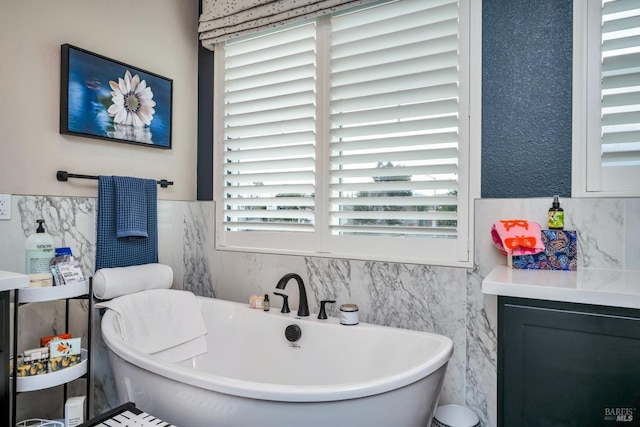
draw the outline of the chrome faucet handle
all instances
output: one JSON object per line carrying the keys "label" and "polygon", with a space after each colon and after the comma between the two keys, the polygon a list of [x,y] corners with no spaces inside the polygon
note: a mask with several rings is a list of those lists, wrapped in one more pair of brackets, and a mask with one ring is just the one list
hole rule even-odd
{"label": "chrome faucet handle", "polygon": [[282,306],[281,313],[289,313],[290,311],[288,303],[288,295],[281,293],[277,292],[273,292],[275,296],[276,295],[283,297],[283,302]]}
{"label": "chrome faucet handle", "polygon": [[334,303],[337,301],[333,300],[322,300],[320,303],[320,311],[318,315],[318,319],[327,319],[326,311],[325,309],[325,305],[328,303]]}

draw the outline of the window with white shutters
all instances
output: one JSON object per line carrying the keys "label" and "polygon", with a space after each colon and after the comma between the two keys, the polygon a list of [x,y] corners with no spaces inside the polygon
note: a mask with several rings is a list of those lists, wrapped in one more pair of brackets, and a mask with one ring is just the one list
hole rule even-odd
{"label": "window with white shutters", "polygon": [[216,47],[217,156],[216,191],[218,225],[217,248],[310,254],[361,259],[373,259],[455,265],[469,262],[471,207],[469,140],[469,4],[455,0],[401,0],[353,10],[245,39],[231,41]]}
{"label": "window with white shutters", "polygon": [[581,0],[574,3],[574,79],[575,85],[574,100],[574,116],[574,145],[576,158],[574,165],[574,196],[587,195],[635,196],[640,195],[640,108],[640,2],[633,0],[613,0],[593,1]]}

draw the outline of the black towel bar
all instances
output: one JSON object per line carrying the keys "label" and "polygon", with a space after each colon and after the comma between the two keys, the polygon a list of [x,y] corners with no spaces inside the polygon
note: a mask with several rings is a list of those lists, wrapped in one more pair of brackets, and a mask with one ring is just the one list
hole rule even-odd
{"label": "black towel bar", "polygon": [[[97,180],[100,178],[95,175],[89,175],[68,173],[67,171],[57,171],[56,176],[57,180],[63,182],[68,181],[68,178],[72,178],[87,179]],[[173,181],[169,181],[165,179],[163,179],[156,182],[163,188],[166,188],[171,185],[175,185]]]}

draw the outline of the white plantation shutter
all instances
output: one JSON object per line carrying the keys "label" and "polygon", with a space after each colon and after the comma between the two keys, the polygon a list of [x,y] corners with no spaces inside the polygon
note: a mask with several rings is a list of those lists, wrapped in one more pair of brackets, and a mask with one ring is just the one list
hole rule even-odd
{"label": "white plantation shutter", "polygon": [[606,1],[603,5],[602,50],[602,139],[603,165],[628,164],[640,165],[640,2],[631,0]]}
{"label": "white plantation shutter", "polygon": [[228,44],[225,48],[224,131],[224,218],[224,227],[232,231],[251,230],[312,232],[314,228],[315,144],[315,25],[307,24],[286,31],[271,34],[247,41]]}
{"label": "white plantation shutter", "polygon": [[256,37],[226,42],[215,49],[217,73],[216,95],[217,163],[216,185],[218,248],[400,261],[454,265],[469,261],[469,74],[469,59],[459,52],[469,52],[469,6],[460,7],[457,0],[401,0],[364,7]]}
{"label": "white plantation shutter", "polygon": [[456,237],[458,178],[458,113],[459,109],[458,64],[458,5],[456,0],[429,1],[409,0],[357,13],[341,15],[332,19],[331,72],[331,229],[333,235],[360,235],[428,237]]}
{"label": "white plantation shutter", "polygon": [[601,191],[632,195],[640,195],[640,102],[640,3],[636,0],[605,0],[601,2],[589,2],[590,12],[598,22],[592,22],[593,30],[590,34],[593,51],[590,61],[590,88],[597,88],[599,92],[593,98],[589,113],[587,181],[587,191]]}

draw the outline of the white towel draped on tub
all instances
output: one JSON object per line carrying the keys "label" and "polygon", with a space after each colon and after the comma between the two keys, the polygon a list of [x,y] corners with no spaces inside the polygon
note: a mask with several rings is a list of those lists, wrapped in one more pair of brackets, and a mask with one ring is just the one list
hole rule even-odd
{"label": "white towel draped on tub", "polygon": [[138,350],[151,355],[158,356],[164,360],[175,362],[189,358],[206,352],[206,344],[203,337],[207,332],[195,295],[190,292],[167,289],[154,289],[122,296],[109,301],[99,303],[95,306],[109,308],[115,312],[115,327],[124,341]]}

